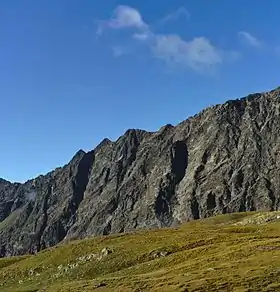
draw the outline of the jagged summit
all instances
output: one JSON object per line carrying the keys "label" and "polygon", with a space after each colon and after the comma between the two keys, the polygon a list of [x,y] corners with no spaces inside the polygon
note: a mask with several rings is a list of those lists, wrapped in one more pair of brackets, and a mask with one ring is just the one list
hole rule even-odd
{"label": "jagged summit", "polygon": [[132,129],[113,142],[107,139],[103,140],[94,150],[87,153],[80,150],[68,164],[49,173],[22,184],[9,184],[0,179],[0,255],[4,256],[27,253],[33,253],[67,239],[82,238],[96,235],[126,232],[137,229],[155,228],[174,225],[190,220],[208,217],[216,214],[257,210],[278,210],[280,206],[280,118],[280,91],[276,89],[265,93],[257,93],[241,99],[210,107],[175,126],[167,125],[155,133]]}
{"label": "jagged summit", "polygon": [[81,157],[82,157],[87,153],[83,150],[81,149],[77,151],[71,160],[70,163],[72,162],[75,163],[75,161],[81,159]]}

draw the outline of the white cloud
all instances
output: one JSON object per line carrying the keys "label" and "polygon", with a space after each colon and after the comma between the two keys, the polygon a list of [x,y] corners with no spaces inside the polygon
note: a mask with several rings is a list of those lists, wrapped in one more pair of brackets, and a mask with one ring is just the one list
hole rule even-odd
{"label": "white cloud", "polygon": [[174,21],[180,18],[180,17],[184,17],[188,19],[190,19],[191,15],[189,11],[184,7],[179,7],[177,10],[169,14],[158,22],[161,24],[164,24],[171,21]]}
{"label": "white cloud", "polygon": [[240,31],[239,33],[238,31],[238,35],[240,38],[241,39],[248,44],[254,47],[260,47],[262,44],[260,40],[259,40],[254,36],[248,32],[244,31]]}
{"label": "white cloud", "polygon": [[[197,37],[190,40],[185,40],[176,34],[158,34],[144,21],[140,12],[133,8],[126,6],[119,6],[114,12],[113,17],[102,24],[97,32],[97,33],[102,34],[103,28],[117,29],[134,28],[135,30],[131,37],[135,40],[141,43],[151,50],[152,54],[157,58],[161,59],[168,64],[174,64],[179,65],[185,68],[189,68],[197,71],[202,72],[212,69],[218,65],[222,64],[226,60],[233,60],[237,56],[236,52],[224,51],[216,47],[210,40],[205,37]],[[160,23],[165,23],[176,19],[182,16],[190,17],[189,13],[183,6],[171,14],[162,19]],[[112,48],[115,56],[120,56],[126,53],[123,47],[116,46]]]}
{"label": "white cloud", "polygon": [[162,59],[168,63],[174,63],[200,71],[204,69],[211,68],[222,63],[223,59],[222,52],[213,45],[210,42],[207,38],[203,37],[194,38],[193,40],[189,41],[184,41],[180,36],[176,35],[161,35],[156,37],[156,42],[153,51],[156,57]]}
{"label": "white cloud", "polygon": [[141,14],[135,9],[131,7],[125,6],[118,6],[114,13],[115,17],[113,19],[109,20],[109,26],[112,28],[118,28],[116,29],[123,28],[134,27],[138,28],[142,28],[146,27],[146,25],[142,18]]}
{"label": "white cloud", "polygon": [[99,21],[98,27],[96,33],[97,35],[101,35],[103,32],[105,28],[118,29],[130,28],[145,29],[149,26],[145,23],[139,11],[134,8],[127,6],[123,6],[121,5],[116,8],[111,19],[103,21]]}
{"label": "white cloud", "polygon": [[148,39],[149,38],[149,34],[147,33],[135,33],[133,36],[133,38],[137,40],[144,41]]}

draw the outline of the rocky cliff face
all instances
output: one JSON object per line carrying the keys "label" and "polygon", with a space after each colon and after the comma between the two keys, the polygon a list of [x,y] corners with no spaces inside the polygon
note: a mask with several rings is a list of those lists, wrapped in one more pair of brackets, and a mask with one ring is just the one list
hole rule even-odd
{"label": "rocky cliff face", "polygon": [[280,208],[280,89],[267,93],[251,95],[240,100],[231,101],[206,109],[199,114],[181,123],[175,127],[168,125],[153,133],[137,130],[129,130],[115,142],[106,139],[90,153],[79,151],[67,165],[43,176],[38,177],[23,184],[14,184],[0,179],[0,257],[26,253],[34,253],[64,240],[132,231],[136,229],[155,228],[175,225],[189,220],[207,217],[215,214],[253,210],[276,210]]}

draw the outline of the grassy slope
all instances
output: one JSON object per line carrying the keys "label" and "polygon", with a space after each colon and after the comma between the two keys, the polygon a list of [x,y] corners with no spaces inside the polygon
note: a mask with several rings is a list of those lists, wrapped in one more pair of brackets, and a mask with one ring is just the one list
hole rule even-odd
{"label": "grassy slope", "polygon": [[[139,232],[123,235],[102,237],[73,242],[43,251],[36,255],[4,259],[0,259],[0,292],[30,291],[159,291],[280,291],[280,211],[271,213],[245,213],[219,216],[210,219],[187,223],[178,228]],[[94,258],[89,261],[85,261],[77,258],[94,253],[99,254],[104,247],[111,249],[112,253],[99,260]],[[170,253],[168,256],[157,258],[153,256],[156,251],[166,251]],[[70,264],[78,264],[66,271]]]}

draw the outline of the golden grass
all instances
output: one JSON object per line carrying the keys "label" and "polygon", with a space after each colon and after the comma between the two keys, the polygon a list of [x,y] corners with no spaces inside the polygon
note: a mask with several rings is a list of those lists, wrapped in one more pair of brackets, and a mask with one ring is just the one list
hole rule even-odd
{"label": "golden grass", "polygon": [[[72,242],[45,250],[33,256],[18,257],[5,259],[0,259],[0,292],[33,291],[43,292],[74,291],[198,291],[280,291],[280,212],[272,213],[243,213],[218,216],[213,218],[186,223],[177,228],[143,231],[122,235],[107,236]],[[87,256],[91,254],[99,254],[105,247],[113,252],[99,259],[93,257],[87,261],[80,257]],[[168,252],[167,256],[155,257],[155,253]]]}

